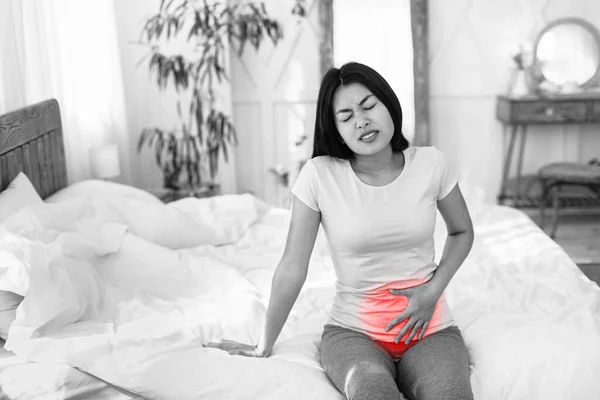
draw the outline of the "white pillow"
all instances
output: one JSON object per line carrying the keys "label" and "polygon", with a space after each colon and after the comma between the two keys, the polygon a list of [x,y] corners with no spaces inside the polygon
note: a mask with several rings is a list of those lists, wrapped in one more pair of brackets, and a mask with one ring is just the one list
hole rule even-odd
{"label": "white pillow", "polygon": [[136,235],[159,245],[173,249],[189,248],[207,244],[215,246],[233,243],[240,239],[252,224],[256,222],[269,211],[270,207],[265,203],[250,194],[245,195],[223,195],[204,199],[186,198],[171,203],[158,205],[141,202],[134,199],[115,199],[109,200],[119,211],[130,231]]}
{"label": "white pillow", "polygon": [[0,222],[4,221],[10,216],[26,206],[34,204],[41,204],[43,201],[30,181],[24,173],[20,172],[11,182],[5,190],[0,193]]}
{"label": "white pillow", "polygon": [[150,193],[132,186],[107,181],[97,180],[84,180],[62,189],[46,199],[46,203],[56,203],[71,199],[76,197],[87,196],[109,198],[124,198],[137,200],[147,203],[162,204],[162,201]]}

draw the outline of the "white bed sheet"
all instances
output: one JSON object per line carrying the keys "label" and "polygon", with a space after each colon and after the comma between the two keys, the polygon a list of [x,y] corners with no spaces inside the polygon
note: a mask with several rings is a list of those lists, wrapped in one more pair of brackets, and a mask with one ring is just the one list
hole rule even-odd
{"label": "white bed sheet", "polygon": [[[15,264],[3,269],[4,277],[11,276],[11,287],[0,287],[8,291],[30,290],[11,329],[7,347],[28,360],[69,364],[150,399],[342,399],[321,369],[318,348],[321,331],[334,295],[334,274],[323,234],[318,238],[306,283],[271,357],[263,360],[232,356],[218,350],[202,348],[202,343],[224,338],[252,342],[258,338],[270,289],[271,277],[283,250],[289,215],[286,210],[272,210],[265,215],[265,208],[244,195],[221,202],[237,212],[219,231],[231,233],[231,243],[220,246],[200,245],[190,249],[172,250],[132,233],[118,212],[107,216],[104,200],[82,207],[77,224],[65,223],[65,215],[42,206],[31,207],[0,233],[12,239],[12,250],[26,248],[17,259],[27,259],[26,265]],[[600,392],[594,371],[600,371],[600,289],[583,275],[563,251],[519,211],[491,205],[473,211],[477,239],[469,257],[450,284],[446,296],[472,356],[472,383],[476,399],[600,399]],[[208,201],[190,199],[160,207],[178,207],[181,212],[224,215],[218,197]],[[440,255],[444,236],[443,224],[438,220],[436,247]],[[35,328],[44,335],[30,337]],[[79,209],[70,204],[69,216]]]}
{"label": "white bed sheet", "polygon": [[[5,400],[74,400],[78,399],[111,400],[125,400],[140,399],[140,397],[67,365],[61,364],[34,363],[20,358],[0,346],[0,399]],[[4,346],[4,341],[0,339],[0,344]]]}

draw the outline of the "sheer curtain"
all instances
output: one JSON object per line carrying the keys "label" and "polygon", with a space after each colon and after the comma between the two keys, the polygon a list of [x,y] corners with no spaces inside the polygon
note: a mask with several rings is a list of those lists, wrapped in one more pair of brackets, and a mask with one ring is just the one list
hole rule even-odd
{"label": "sheer curtain", "polygon": [[0,50],[5,61],[0,63],[0,108],[4,112],[49,98],[56,98],[60,104],[68,174],[70,183],[90,178],[89,151],[96,146],[112,143],[119,144],[121,171],[120,181],[130,182],[128,142],[126,128],[125,102],[113,2],[104,0],[10,0],[2,2],[1,10],[6,33],[0,40]]}
{"label": "sheer curtain", "polygon": [[354,61],[368,65],[380,73],[388,82],[400,100],[403,112],[403,133],[411,143],[414,136],[415,119],[414,102],[413,50],[411,26],[410,0],[335,0],[333,4],[333,13],[334,17],[333,28],[333,56],[334,66],[339,67],[345,62]]}

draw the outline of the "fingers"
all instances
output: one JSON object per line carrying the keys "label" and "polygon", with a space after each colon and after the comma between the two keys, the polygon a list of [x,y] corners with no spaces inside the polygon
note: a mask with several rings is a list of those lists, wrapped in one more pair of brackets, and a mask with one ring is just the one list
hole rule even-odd
{"label": "fingers", "polygon": [[201,346],[208,348],[214,348],[225,351],[231,355],[238,355],[250,357],[258,357],[257,346],[254,346],[233,341],[224,339],[222,342],[209,342]]}
{"label": "fingers", "polygon": [[429,320],[425,322],[421,328],[421,330],[418,337],[418,340],[420,340],[422,339],[425,332],[428,326],[429,322]]}
{"label": "fingers", "polygon": [[235,355],[249,357],[259,357],[259,356],[256,350],[243,350],[239,349],[241,350],[232,350],[228,352],[231,355]]}
{"label": "fingers", "polygon": [[408,307],[391,321],[385,328],[386,332],[390,330],[397,325],[406,319],[409,318],[412,310],[411,311]]}
{"label": "fingers", "polygon": [[215,348],[221,348],[222,344],[218,342],[209,342],[201,345],[204,347]]}
{"label": "fingers", "polygon": [[414,325],[408,337],[405,341],[405,344],[409,344],[417,333],[423,324],[423,322],[422,320],[418,320]]}
{"label": "fingers", "polygon": [[219,342],[209,342],[204,345],[206,346],[213,347],[217,347],[222,346],[220,347],[239,348],[243,348],[252,347],[252,345],[247,344],[225,339],[223,339]]}
{"label": "fingers", "polygon": [[230,350],[237,349],[245,347],[244,346],[238,343],[227,342],[223,341],[225,342],[210,342],[202,345],[204,346],[202,347],[215,348],[223,350]]}
{"label": "fingers", "polygon": [[403,336],[413,327],[417,320],[415,317],[411,316],[406,323],[402,328],[396,337],[394,341],[397,345],[398,344]]}
{"label": "fingers", "polygon": [[389,289],[389,293],[393,294],[394,295],[409,297],[412,293],[412,289],[406,288],[408,289]]}

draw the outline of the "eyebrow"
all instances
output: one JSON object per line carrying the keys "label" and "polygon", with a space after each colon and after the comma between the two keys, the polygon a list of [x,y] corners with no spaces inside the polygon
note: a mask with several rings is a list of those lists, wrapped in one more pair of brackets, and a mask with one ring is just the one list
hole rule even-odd
{"label": "eyebrow", "polygon": [[[370,94],[366,96],[359,102],[359,106],[362,106],[370,97],[375,96],[372,94]],[[335,114],[337,115],[337,114],[345,112],[351,112],[352,110],[353,109],[346,108],[345,109],[341,109],[337,110]]]}

